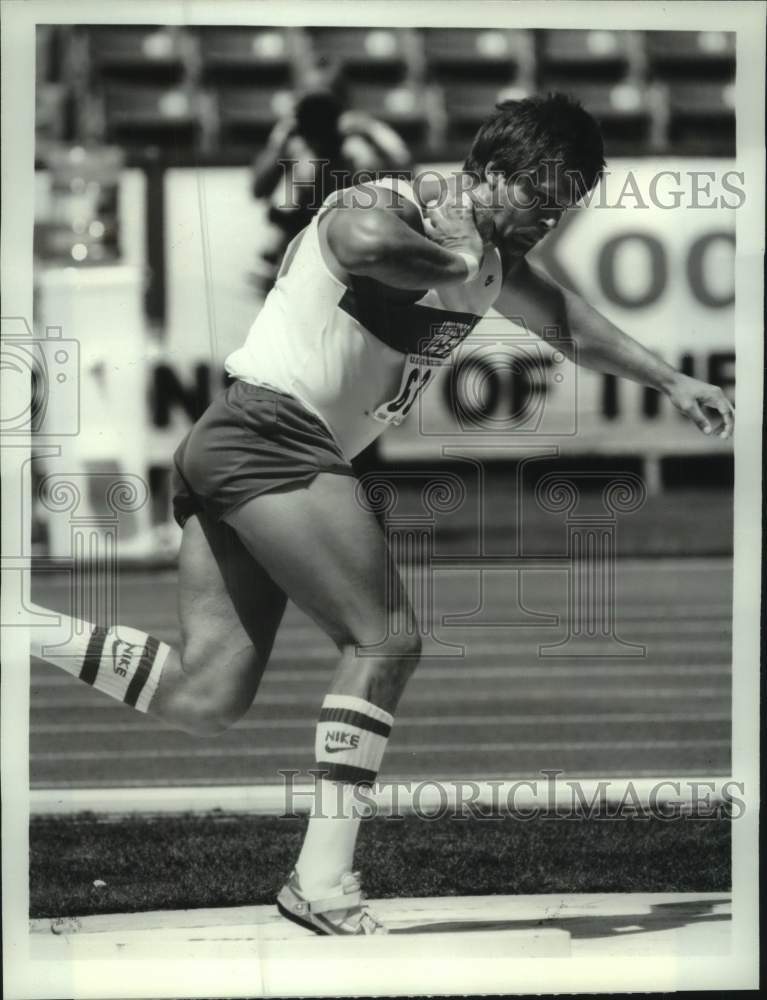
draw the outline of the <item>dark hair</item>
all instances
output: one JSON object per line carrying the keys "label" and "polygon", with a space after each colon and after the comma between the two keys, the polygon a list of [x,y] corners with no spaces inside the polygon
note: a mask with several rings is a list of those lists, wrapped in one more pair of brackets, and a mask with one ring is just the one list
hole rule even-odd
{"label": "dark hair", "polygon": [[556,162],[577,181],[579,195],[584,194],[595,186],[605,165],[603,142],[598,124],[577,100],[559,92],[544,96],[536,96],[520,100],[508,100],[498,104],[495,111],[482,125],[477,133],[463,169],[481,177],[489,163],[508,177],[537,171],[544,162]]}
{"label": "dark hair", "polygon": [[303,96],[297,103],[295,110],[298,132],[305,137],[323,136],[329,134],[334,134],[338,128],[338,121],[344,109],[333,93],[329,91],[314,91]]}

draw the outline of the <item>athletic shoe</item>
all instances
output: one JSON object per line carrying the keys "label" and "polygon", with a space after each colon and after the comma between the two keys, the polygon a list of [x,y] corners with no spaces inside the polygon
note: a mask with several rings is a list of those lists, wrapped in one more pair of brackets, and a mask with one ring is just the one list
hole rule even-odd
{"label": "athletic shoe", "polygon": [[367,935],[388,933],[387,928],[376,919],[364,905],[358,872],[348,872],[343,875],[336,890],[321,898],[307,898],[301,889],[297,873],[293,871],[277,897],[277,908],[281,915],[295,923],[320,935]]}

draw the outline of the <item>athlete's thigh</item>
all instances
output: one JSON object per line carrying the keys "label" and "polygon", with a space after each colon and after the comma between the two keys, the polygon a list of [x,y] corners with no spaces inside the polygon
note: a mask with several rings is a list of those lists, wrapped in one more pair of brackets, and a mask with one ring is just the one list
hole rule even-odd
{"label": "athlete's thigh", "polygon": [[262,494],[225,516],[255,558],[300,608],[313,617],[338,644],[378,644],[395,631],[412,631],[412,613],[378,522],[357,496],[355,478],[331,473],[321,473],[306,487]]}
{"label": "athlete's thigh", "polygon": [[205,669],[207,664],[220,670],[236,653],[242,669],[242,657],[246,656],[256,682],[266,665],[286,603],[285,594],[247,550],[231,527],[200,513],[189,518],[184,527],[179,560],[179,611],[187,667]]}

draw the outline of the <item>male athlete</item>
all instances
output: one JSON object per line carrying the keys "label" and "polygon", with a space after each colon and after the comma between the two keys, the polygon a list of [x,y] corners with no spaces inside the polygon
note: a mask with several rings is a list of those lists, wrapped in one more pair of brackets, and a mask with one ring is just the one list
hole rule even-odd
{"label": "male athlete", "polygon": [[[339,664],[319,714],[315,745],[317,766],[328,776],[317,786],[334,815],[313,815],[294,871],[278,896],[281,914],[320,934],[357,935],[387,932],[362,902],[359,876],[351,870],[359,820],[353,807],[355,785],[371,783],[377,775],[400,697],[420,655],[414,630],[386,626],[412,614],[406,593],[387,592],[391,557],[376,519],[358,500],[349,461],[401,414],[426,385],[431,362],[445,358],[491,306],[510,316],[523,316],[532,332],[558,327],[562,344],[579,364],[644,383],[661,391],[705,433],[732,434],[733,411],[720,389],[678,373],[608,321],[578,296],[561,288],[526,263],[525,253],[558,222],[564,210],[596,184],[605,163],[598,125],[579,105],[560,95],[502,103],[480,129],[461,174],[419,187],[391,181],[338,192],[291,244],[274,287],[242,347],[226,360],[233,382],[210,406],[176,450],[176,515],[183,528],[179,568],[181,647],[174,649],[136,629],[87,627],[78,655],[44,657],[112,696],[190,732],[216,735],[245,714],[255,696],[288,597],[320,624],[339,647]],[[33,633],[34,654],[53,641],[48,629]],[[565,169],[553,182],[539,168],[553,162]],[[715,429],[705,408],[719,413]]]}

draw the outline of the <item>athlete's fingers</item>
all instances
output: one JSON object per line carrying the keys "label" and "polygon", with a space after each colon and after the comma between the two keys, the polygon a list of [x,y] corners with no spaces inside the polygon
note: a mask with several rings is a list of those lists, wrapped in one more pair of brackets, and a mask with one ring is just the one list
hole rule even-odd
{"label": "athlete's fingers", "polygon": [[440,206],[435,202],[431,202],[426,205],[425,225],[427,230],[427,234],[432,236],[432,238],[437,238],[446,232],[446,219],[440,210]]}
{"label": "athlete's fingers", "polygon": [[445,235],[444,230],[441,225],[437,222],[431,214],[424,217],[424,230],[426,235],[434,241],[439,242],[440,238]]}
{"label": "athlete's fingers", "polygon": [[482,256],[483,248],[482,238],[476,225],[472,204],[467,195],[452,201],[431,202],[425,205],[424,218],[425,216],[424,230],[426,235],[444,248],[470,253],[479,260]]}
{"label": "athlete's fingers", "polygon": [[[468,232],[467,220],[458,215],[450,215],[444,206],[434,205],[426,208],[425,229],[428,236],[438,242],[442,242],[461,237]],[[473,220],[469,219],[468,223],[471,224]]]}
{"label": "athlete's fingers", "polygon": [[718,393],[714,398],[706,402],[721,415],[723,422],[723,426],[720,432],[719,436],[723,438],[730,438],[734,430],[734,408],[723,393]]}
{"label": "athlete's fingers", "polygon": [[426,203],[425,207],[427,214],[434,215],[444,220],[451,218],[465,219],[473,217],[473,203],[467,192],[462,192],[458,198],[446,198],[441,201],[433,200]]}
{"label": "athlete's fingers", "polygon": [[709,434],[713,431],[710,422],[697,402],[693,400],[684,407],[683,411],[689,419],[693,421],[696,425],[704,434]]}

